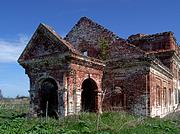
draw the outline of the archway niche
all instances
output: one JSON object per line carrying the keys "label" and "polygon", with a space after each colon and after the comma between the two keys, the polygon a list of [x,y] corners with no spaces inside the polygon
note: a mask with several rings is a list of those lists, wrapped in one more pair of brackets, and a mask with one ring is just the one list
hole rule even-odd
{"label": "archway niche", "polygon": [[57,84],[55,80],[50,78],[46,78],[48,79],[43,80],[41,84],[41,87],[39,93],[40,91],[40,108],[42,112],[42,116],[46,116],[46,113],[49,117],[58,118],[58,94],[57,92],[58,88]]}
{"label": "archway niche", "polygon": [[124,90],[123,86],[115,86],[114,90],[111,92],[111,96],[112,100],[111,98],[111,104],[113,109],[111,110],[116,111],[120,111],[126,108],[126,94]]}
{"label": "archway niche", "polygon": [[84,80],[82,84],[82,88],[83,90],[81,96],[81,101],[82,111],[85,112],[97,112],[98,110],[98,88],[96,83],[93,79],[89,78],[85,80]]}

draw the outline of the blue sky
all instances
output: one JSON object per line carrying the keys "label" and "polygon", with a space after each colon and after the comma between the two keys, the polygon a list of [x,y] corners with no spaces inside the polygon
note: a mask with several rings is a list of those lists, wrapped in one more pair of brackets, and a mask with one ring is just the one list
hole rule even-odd
{"label": "blue sky", "polygon": [[111,0],[31,0],[27,1],[23,0],[1,0],[0,3],[0,73],[0,88],[2,92],[5,97],[14,97],[18,95],[28,95],[29,85],[29,80],[23,69],[16,61],[19,56],[25,47],[28,41],[40,22],[47,24],[53,27],[60,35],[65,36],[66,34],[78,20],[81,16],[86,16],[90,18],[114,32],[121,37],[126,38],[132,34],[141,33],[149,34],[167,31],[173,31],[175,34],[178,43],[180,40],[180,0]]}

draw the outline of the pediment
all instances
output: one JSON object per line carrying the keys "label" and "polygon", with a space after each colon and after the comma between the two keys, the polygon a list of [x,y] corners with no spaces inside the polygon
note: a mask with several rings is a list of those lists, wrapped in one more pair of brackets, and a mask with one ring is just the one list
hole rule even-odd
{"label": "pediment", "polygon": [[43,24],[40,24],[36,31],[31,39],[23,52],[20,57],[18,61],[19,62],[23,62],[29,60],[40,59],[49,56],[57,55],[66,53],[67,52],[72,52],[72,50],[71,46],[58,35],[57,34],[54,30],[50,29],[50,28]]}

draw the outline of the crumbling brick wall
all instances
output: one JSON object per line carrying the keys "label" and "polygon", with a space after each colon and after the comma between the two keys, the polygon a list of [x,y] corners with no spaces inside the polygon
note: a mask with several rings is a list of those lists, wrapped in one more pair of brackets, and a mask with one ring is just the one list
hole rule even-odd
{"label": "crumbling brick wall", "polygon": [[164,65],[171,69],[172,69],[172,64],[171,66],[172,61],[172,57],[174,53],[174,51],[178,52],[179,49],[178,48],[176,44],[174,34],[171,32],[164,32],[162,33],[155,34],[149,35],[141,34],[131,35],[128,39],[127,41],[130,43],[131,43],[136,46],[145,51],[150,55],[154,56],[160,60]]}
{"label": "crumbling brick wall", "polygon": [[[103,79],[103,90],[106,90],[106,94],[104,99],[103,108],[104,110],[111,109],[115,110],[116,105],[121,105],[119,109],[125,109],[130,111],[134,113],[145,115],[143,106],[147,105],[139,103],[145,103],[140,100],[134,101],[135,97],[135,93],[139,94],[139,96],[143,97],[144,92],[144,87],[143,76],[141,70],[141,66],[137,67],[136,65],[130,65],[139,58],[140,59],[146,54],[141,50],[137,48],[123,39],[120,38],[105,28],[92,21],[87,18],[81,18],[79,22],[75,25],[65,38],[68,41],[81,51],[82,50],[88,50],[88,56],[97,58],[101,58],[100,55],[101,50],[100,45],[101,39],[105,40],[108,45],[107,54],[106,65],[104,74]],[[115,88],[123,88],[123,93],[112,93]],[[133,80],[139,79],[139,85],[134,88]],[[117,100],[112,98],[118,98],[123,96],[123,100]],[[124,75],[125,78],[119,79],[119,75]],[[135,111],[135,103],[139,109]],[[136,91],[141,90],[141,95]],[[128,62],[128,59],[134,59],[130,62]],[[125,66],[126,63],[130,63]],[[133,69],[133,67],[136,68],[137,69]],[[91,52],[92,49],[92,54]]]}
{"label": "crumbling brick wall", "polygon": [[[105,93],[105,97],[103,101],[103,110],[125,110],[139,115],[162,116],[172,111],[177,105],[176,101],[177,101],[175,94],[180,87],[179,82],[180,77],[179,66],[179,54],[180,50],[176,43],[175,39],[172,32],[167,32],[151,35],[138,34],[130,36],[128,40],[124,40],[100,25],[85,17],[83,17],[72,29],[63,40],[56,32],[46,25],[41,24],[33,36],[20,58],[19,62],[25,69],[30,79],[30,91],[32,114],[39,114],[41,109],[39,103],[41,97],[39,93],[39,90],[44,79],[50,78],[54,80],[58,87],[58,114],[63,116],[78,113],[82,108],[82,94],[86,86],[82,86],[87,79],[92,84],[93,89],[93,93],[87,92],[91,94],[94,94],[93,99],[95,106],[93,111],[97,112],[97,111],[101,112],[102,93]],[[169,99],[167,96],[169,93]]]}
{"label": "crumbling brick wall", "polygon": [[[146,115],[147,109],[148,108],[147,104],[148,98],[146,93],[148,89],[147,85],[148,83],[147,76],[149,71],[148,68],[149,68],[145,60],[139,59],[129,59],[128,62],[118,59],[120,60],[115,62],[113,61],[109,62],[106,74],[105,73],[104,83],[107,84],[105,87],[109,88],[107,95],[106,99],[105,97],[104,109],[106,109],[110,106],[113,105],[108,103],[109,102],[115,102],[119,100],[114,100],[113,97],[109,97],[113,92],[118,90],[118,87],[121,87],[125,96],[124,97],[122,101],[124,102],[122,109],[139,115]],[[146,102],[146,98],[147,96],[147,100]]]}
{"label": "crumbling brick wall", "polygon": [[148,35],[141,35],[143,34],[132,35],[128,38],[128,42],[133,44],[145,51],[149,52],[156,51],[156,52],[160,51],[175,50],[175,44],[174,37],[172,32],[165,32],[156,34]]}
{"label": "crumbling brick wall", "polygon": [[[151,75],[157,75],[152,77],[154,78],[153,80],[152,78],[151,80],[153,84],[156,83],[156,87],[158,85],[160,89],[161,92],[160,97],[162,103],[164,100],[162,96],[163,96],[163,92],[169,93],[170,91],[172,97],[171,101],[165,106],[162,104],[158,106],[157,106],[153,103],[156,102],[151,100],[151,114],[158,115],[162,115],[171,111],[172,111],[173,107],[177,106],[178,97],[177,93],[179,88],[179,84],[178,86],[180,76],[179,75],[179,63],[178,65],[179,59],[179,47],[176,42],[176,40],[173,33],[171,32],[165,32],[156,34],[149,35],[145,35],[141,34],[133,35],[128,38],[128,42],[133,44],[145,51],[150,56],[155,57],[160,60],[163,65],[161,66],[165,65],[164,69],[168,68],[172,76],[170,78],[166,78],[163,75],[163,72],[161,72],[162,74],[161,74],[157,72],[154,74],[151,73]],[[156,88],[154,84],[153,88],[151,85],[152,92],[153,91],[150,98],[152,99],[157,96],[157,92],[154,92]],[[163,97],[168,99],[171,97]],[[158,77],[160,79],[155,79],[156,78]],[[155,111],[152,110],[154,107]],[[163,84],[165,83],[163,82],[167,83],[169,84]],[[168,91],[164,91],[164,89],[166,90]],[[157,82],[160,81],[159,83]]]}
{"label": "crumbling brick wall", "polygon": [[89,19],[85,17],[82,17],[78,22],[71,30],[66,36],[65,39],[66,40],[71,43],[71,44],[75,46],[75,48],[82,52],[82,51],[87,50],[88,52],[88,56],[98,58],[100,58],[100,50],[101,52],[100,46],[100,42],[104,40],[107,41],[108,45],[111,44],[117,40],[124,40],[117,36],[112,32],[111,32],[105,28]]}
{"label": "crumbling brick wall", "polygon": [[29,43],[20,57],[18,61],[25,69],[29,77],[30,81],[30,112],[32,116],[36,116],[45,115],[44,111],[46,110],[42,108],[42,103],[48,103],[46,104],[52,107],[49,103],[54,101],[48,100],[50,102],[42,102],[46,96],[44,96],[45,89],[42,89],[42,84],[45,80],[49,80],[53,81],[57,87],[57,91],[55,92],[55,96],[58,101],[57,108],[55,112],[56,116],[64,116],[80,112],[81,108],[81,92],[83,91],[82,86],[83,80],[91,78],[97,86],[97,91],[94,91],[95,95],[94,97],[96,112],[101,112],[101,95],[102,91],[101,87],[102,83],[103,69],[105,65],[99,60],[87,57],[82,55],[77,51],[73,50],[73,46],[69,45],[66,41],[61,38],[53,31],[48,27],[44,25],[40,24],[40,25],[33,36]]}

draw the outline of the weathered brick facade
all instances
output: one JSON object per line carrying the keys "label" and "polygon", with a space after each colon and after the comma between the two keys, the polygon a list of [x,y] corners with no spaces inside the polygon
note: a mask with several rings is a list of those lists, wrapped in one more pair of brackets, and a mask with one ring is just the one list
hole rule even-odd
{"label": "weathered brick facade", "polygon": [[[171,112],[177,107],[178,103],[179,79],[180,79],[179,72],[180,65],[179,52],[179,47],[176,43],[175,38],[172,32],[166,32],[158,34],[150,35],[139,34],[130,36],[127,40],[121,38],[100,25],[83,16],[66,36],[63,40],[53,29],[46,25],[40,24],[18,61],[25,69],[30,79],[31,115],[45,115],[48,108],[48,116],[64,116],[77,113],[81,111],[98,112],[106,110],[116,110],[114,111],[124,110],[135,114],[147,116],[163,116]],[[103,101],[102,97],[105,94]]]}

